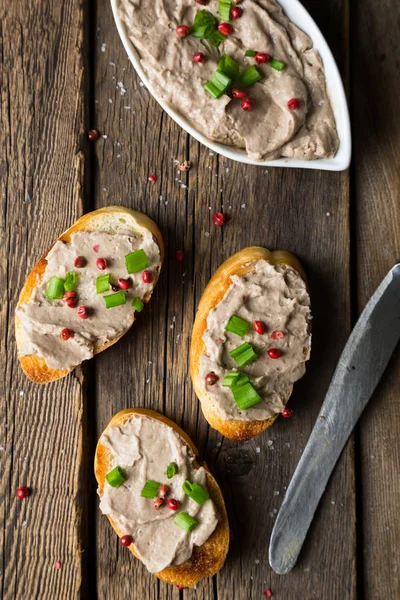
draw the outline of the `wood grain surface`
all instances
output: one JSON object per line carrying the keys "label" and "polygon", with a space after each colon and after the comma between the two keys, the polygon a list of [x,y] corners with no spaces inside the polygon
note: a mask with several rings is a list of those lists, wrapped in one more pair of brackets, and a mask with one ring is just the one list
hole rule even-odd
{"label": "wood grain surface", "polygon": [[[285,490],[310,433],[352,322],[399,253],[400,121],[396,119],[399,89],[399,45],[392,23],[400,18],[396,0],[384,0],[377,6],[373,0],[308,0],[304,3],[328,39],[350,92],[355,136],[355,158],[350,172],[337,173],[253,167],[239,164],[214,154],[185,133],[166,115],[141,84],[129,62],[113,22],[109,0],[80,3],[76,0],[22,0],[12,3],[0,0],[1,104],[0,148],[1,230],[0,259],[1,287],[0,324],[2,373],[0,439],[2,553],[0,564],[1,593],[5,600],[22,597],[49,600],[98,598],[102,600],[261,600],[267,587],[276,599],[367,600],[400,598],[399,559],[399,360],[395,358],[384,381],[347,446],[327,488],[296,568],[286,577],[275,576],[267,563],[269,536]],[[226,440],[207,426],[190,383],[188,358],[191,330],[197,304],[213,271],[234,252],[253,243],[297,253],[309,276],[313,305],[313,352],[305,378],[296,384],[289,406],[295,410],[291,420],[280,419],[265,434],[245,444]],[[83,211],[116,203],[144,211],[159,224],[166,244],[166,261],[154,296],[129,333],[119,343],[61,381],[41,388],[28,383],[17,364],[13,335],[13,311],[24,278],[40,255]],[[187,431],[214,472],[225,495],[233,538],[225,568],[214,578],[182,592],[157,580],[121,546],[106,518],[99,513],[92,463],[96,440],[116,411],[133,406],[161,410]],[[229,226],[215,228],[211,215],[221,209],[231,217]],[[19,485],[32,486],[32,496],[22,504],[14,496]],[[94,127],[102,134],[96,144],[87,144],[85,132]],[[186,158],[193,163],[190,172],[181,174],[175,166]],[[175,250],[185,251],[183,263],[174,261]],[[157,183],[148,183],[150,173],[157,173]]]}
{"label": "wood grain surface", "polygon": [[[83,211],[82,187],[84,174],[84,158],[81,147],[84,130],[83,55],[83,13],[79,1],[24,2],[0,2],[1,102],[0,148],[1,230],[0,258],[1,270],[0,335],[1,341],[0,504],[2,542],[0,587],[3,598],[78,598],[82,587],[82,498],[85,485],[82,454],[85,399],[82,370],[78,369],[72,376],[45,387],[35,386],[26,379],[18,365],[14,340],[14,309],[25,278],[41,254],[47,250],[58,234],[69,226]],[[32,488],[32,495],[22,503],[15,496],[17,488],[23,485]],[[62,567],[59,571],[53,566],[58,560]]]}
{"label": "wood grain surface", "polygon": [[[400,257],[400,121],[398,117],[398,105],[400,73],[400,47],[398,31],[400,20],[400,4],[384,0],[377,11],[375,1],[356,2],[353,33],[354,115],[353,125],[355,134],[354,188],[356,235],[354,247],[357,270],[357,313],[361,310],[385,274]],[[360,461],[360,543],[363,549],[360,566],[363,573],[363,597],[367,600],[378,598],[400,598],[400,501],[400,409],[399,396],[400,358],[398,349],[388,367],[385,377],[362,417],[358,433]]]}

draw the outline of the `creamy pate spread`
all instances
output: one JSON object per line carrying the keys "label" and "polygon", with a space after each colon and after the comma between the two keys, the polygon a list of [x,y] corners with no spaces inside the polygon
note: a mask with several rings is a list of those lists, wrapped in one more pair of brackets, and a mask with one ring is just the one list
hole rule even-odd
{"label": "creamy pate spread", "polygon": [[[167,567],[181,564],[191,558],[194,546],[202,546],[217,526],[218,520],[214,504],[210,498],[200,505],[186,495],[181,488],[184,481],[196,482],[206,489],[206,472],[203,467],[195,470],[193,466],[194,459],[188,447],[171,427],[155,419],[136,415],[118,427],[110,427],[100,439],[100,443],[108,448],[112,457],[110,470],[116,466],[121,467],[126,478],[125,482],[118,488],[112,487],[106,480],[100,503],[100,508],[103,514],[109,515],[124,535],[131,535],[136,552],[149,571],[155,574]],[[141,497],[141,492],[148,480],[156,481],[169,486],[168,498],[174,498],[180,502],[180,508],[176,511],[171,510],[166,502],[157,510],[153,507],[153,499]],[[197,526],[189,533],[174,523],[174,519],[180,511],[186,512],[198,522]],[[177,473],[169,480],[166,475],[167,466],[172,462],[177,464]]]}
{"label": "creamy pate spread", "polygon": [[[136,297],[143,298],[152,288],[153,284],[143,282],[142,271],[128,275],[124,257],[138,249],[143,249],[147,255],[149,264],[147,269],[155,274],[160,269],[160,253],[158,245],[149,231],[144,229],[139,233],[121,231],[116,234],[101,232],[77,232],[72,234],[70,242],[57,241],[46,257],[47,265],[41,281],[34,290],[29,301],[19,306],[16,313],[20,320],[23,341],[18,350],[19,355],[38,355],[44,359],[48,367],[56,369],[69,369],[92,357],[96,348],[101,346],[127,330],[132,323],[134,312],[132,302]],[[111,273],[111,282],[116,283],[118,278],[131,278],[132,285],[126,292],[126,303],[107,309],[103,296],[112,292],[96,294],[96,277],[107,273]],[[77,307],[70,308],[63,299],[50,300],[45,296],[50,280],[54,275],[64,280],[67,273],[75,270],[78,277],[76,289]],[[107,267],[102,272],[97,268],[96,262],[99,257],[106,259]],[[67,341],[61,339],[60,334],[65,327],[74,333]],[[80,305],[88,308],[88,318],[82,319],[77,312]],[[85,266],[77,269],[73,263],[78,256],[85,258]]]}
{"label": "creamy pate spread", "polygon": [[[203,336],[205,347],[205,354],[200,357],[199,378],[214,406],[224,420],[263,420],[283,411],[284,401],[290,394],[292,384],[305,374],[305,362],[309,357],[311,343],[310,324],[311,319],[310,298],[303,280],[292,267],[274,266],[264,260],[254,261],[254,267],[244,276],[232,276],[230,286],[223,298],[210,312],[207,319],[207,327]],[[231,389],[223,385],[224,377],[233,371],[237,370],[248,375],[251,383],[263,401],[245,410],[240,410],[235,401]],[[229,352],[245,342],[251,343],[259,357],[246,367],[239,369]],[[251,324],[248,334],[243,337],[224,330],[232,314]],[[262,336],[254,330],[253,321],[259,321],[265,326],[265,332]],[[206,375],[213,372],[219,377],[218,381],[213,385],[206,384]],[[282,353],[278,359],[272,359],[268,354],[269,349],[277,349]],[[271,334],[276,331],[283,332],[281,339],[271,339]]]}
{"label": "creamy pate spread", "polygon": [[[218,19],[218,0],[212,0],[204,7],[191,0],[118,0],[118,14],[125,26],[129,38],[139,54],[141,63],[156,98],[172,107],[208,138],[226,144],[245,149],[250,157],[255,160],[288,157],[307,160],[334,157],[339,144],[335,121],[327,90],[323,63],[310,38],[291,22],[275,0],[244,0],[240,5],[243,10],[241,18],[231,21],[232,32],[218,48],[211,46],[208,41],[188,36],[181,40],[174,30],[180,25],[192,26],[198,9],[209,10]],[[285,63],[283,71],[277,71],[267,64],[256,65],[264,77],[246,90],[253,101],[254,107],[250,113],[242,110],[240,100],[235,100],[226,94],[215,100],[204,91],[204,84],[212,78],[221,55],[226,54],[237,60],[243,69],[255,64],[254,57],[245,57],[246,49],[261,52]],[[206,56],[204,64],[194,63],[193,56],[200,51]],[[288,101],[292,99],[300,100],[300,107],[295,110],[288,110]]]}

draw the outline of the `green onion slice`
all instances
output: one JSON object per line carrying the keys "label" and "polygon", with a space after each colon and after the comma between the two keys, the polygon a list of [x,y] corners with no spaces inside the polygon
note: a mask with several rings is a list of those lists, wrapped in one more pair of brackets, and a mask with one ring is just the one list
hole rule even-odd
{"label": "green onion slice", "polygon": [[132,305],[135,310],[135,311],[140,312],[143,310],[144,306],[144,304],[139,297],[137,297],[132,301]]}
{"label": "green onion slice", "polygon": [[230,356],[235,360],[239,367],[244,367],[248,365],[256,359],[258,355],[251,344],[246,342],[241,345],[233,350],[229,352]]}
{"label": "green onion slice", "polygon": [[96,277],[96,293],[99,294],[103,293],[109,290],[111,275],[110,273]]}
{"label": "green onion slice", "polygon": [[158,482],[153,480],[147,480],[141,492],[141,497],[150,498],[155,498],[161,485],[162,484]]}
{"label": "green onion slice", "polygon": [[125,292],[121,290],[121,291],[118,292],[113,294],[109,294],[103,297],[105,301],[106,307],[108,309],[121,305],[126,303],[126,297]]}
{"label": "green onion slice", "polygon": [[110,485],[115,488],[119,487],[125,482],[127,478],[126,477],[119,466],[116,466],[116,467],[106,474],[106,479],[109,484]]}
{"label": "green onion slice", "polygon": [[143,249],[138,250],[133,252],[125,256],[125,261],[128,273],[131,274],[143,270],[148,267],[149,263],[147,255]]}
{"label": "green onion slice", "polygon": [[269,61],[268,65],[278,71],[282,71],[285,67],[285,63],[282,62],[273,58]]}
{"label": "green onion slice", "polygon": [[255,405],[262,401],[262,399],[250,382],[240,386],[235,386],[231,389],[236,403],[241,410],[245,410]]}
{"label": "green onion slice", "polygon": [[214,98],[216,99],[223,95],[228,88],[231,83],[231,79],[223,73],[216,71],[213,75],[212,79],[207,82],[204,86],[205,90]]}
{"label": "green onion slice", "polygon": [[64,289],[66,292],[71,291],[75,291],[77,284],[78,279],[78,275],[75,271],[71,271],[66,274],[66,276],[64,284]]}
{"label": "green onion slice", "polygon": [[185,531],[190,532],[198,525],[198,521],[190,516],[189,514],[185,512],[180,512],[174,519],[174,523],[178,526],[185,530]]}
{"label": "green onion slice", "polygon": [[252,85],[258,81],[262,78],[262,75],[258,69],[254,64],[243,71],[240,76],[240,81],[242,86],[245,87]]}
{"label": "green onion slice", "polygon": [[209,497],[208,491],[201,486],[195,482],[191,483],[191,482],[187,480],[183,483],[182,488],[186,495],[187,495],[198,504],[204,504]]}
{"label": "green onion slice", "polygon": [[64,280],[56,276],[52,276],[49,281],[49,283],[46,292],[46,296],[49,300],[58,299],[62,299],[64,294]]}
{"label": "green onion slice", "polygon": [[217,66],[217,72],[221,72],[233,80],[239,76],[240,67],[238,61],[226,54],[223,54],[220,59]]}
{"label": "green onion slice", "polygon": [[166,472],[168,480],[169,479],[170,479],[175,475],[178,473],[178,467],[176,463],[175,462],[171,462],[168,466]]}
{"label": "green onion slice", "polygon": [[195,25],[191,28],[190,35],[193,37],[201,39],[207,39],[208,36],[215,30],[215,26],[213,25]]}
{"label": "green onion slice", "polygon": [[211,45],[215,47],[219,47],[219,46],[226,38],[226,36],[224,35],[216,29],[214,29],[207,37],[207,39]]}
{"label": "green onion slice", "polygon": [[195,26],[208,26],[212,25],[216,26],[216,21],[212,13],[205,9],[201,9],[203,10],[198,11],[195,16],[194,23]]}
{"label": "green onion slice", "polygon": [[255,57],[257,53],[257,51],[253,50],[248,50],[245,52],[245,56],[248,57]]}
{"label": "green onion slice", "polygon": [[226,22],[230,21],[231,16],[232,2],[229,0],[219,0],[219,16],[221,20]]}
{"label": "green onion slice", "polygon": [[237,378],[232,387],[238,387],[243,385],[249,382],[250,381],[248,375],[244,374],[239,374],[241,375]]}
{"label": "green onion slice", "polygon": [[235,385],[236,380],[240,377],[240,373],[236,371],[233,371],[226,376],[225,375],[223,382],[223,386],[227,387],[231,387],[234,385]]}
{"label": "green onion slice", "polygon": [[250,323],[234,315],[232,315],[229,320],[224,330],[231,332],[240,336],[240,337],[244,337],[248,332],[250,328]]}

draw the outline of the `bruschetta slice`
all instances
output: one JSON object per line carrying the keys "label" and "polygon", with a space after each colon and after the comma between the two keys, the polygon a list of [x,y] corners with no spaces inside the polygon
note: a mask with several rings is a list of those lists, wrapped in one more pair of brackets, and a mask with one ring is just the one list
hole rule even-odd
{"label": "bruschetta slice", "polygon": [[311,341],[310,324],[311,320],[310,301],[305,274],[297,258],[286,251],[270,251],[261,247],[249,247],[233,255],[216,271],[206,288],[200,301],[193,329],[190,356],[190,370],[195,391],[201,403],[203,412],[210,425],[228,438],[236,440],[247,440],[267,429],[284,410],[293,388],[293,383],[303,376],[310,353]]}
{"label": "bruschetta slice", "polygon": [[164,253],[162,236],[156,224],[144,214],[127,208],[112,206],[87,213],[61,235],[49,251],[40,259],[32,270],[21,292],[17,306],[15,324],[18,356],[25,374],[35,383],[45,383],[62,378],[83,361],[104,350],[118,341],[129,330],[137,314],[149,300],[160,273]]}
{"label": "bruschetta slice", "polygon": [[224,564],[229,544],[229,526],[223,498],[219,486],[206,465],[198,460],[196,447],[184,431],[168,418],[154,411],[143,409],[128,409],[120,412],[112,418],[99,440],[95,456],[95,475],[97,480],[101,511],[106,514],[122,545],[127,546],[134,556],[142,561],[148,570],[164,581],[182,588],[193,587],[201,578],[215,575]]}

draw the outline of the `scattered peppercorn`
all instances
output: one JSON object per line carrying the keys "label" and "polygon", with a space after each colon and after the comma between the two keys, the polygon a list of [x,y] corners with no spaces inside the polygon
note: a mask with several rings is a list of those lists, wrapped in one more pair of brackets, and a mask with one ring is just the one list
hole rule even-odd
{"label": "scattered peppercorn", "polygon": [[90,141],[94,141],[98,140],[99,136],[99,132],[97,130],[93,129],[88,132],[88,138]]}
{"label": "scattered peppercorn", "polygon": [[25,487],[21,487],[17,489],[16,496],[20,499],[24,499],[29,496],[30,492],[29,488]]}

